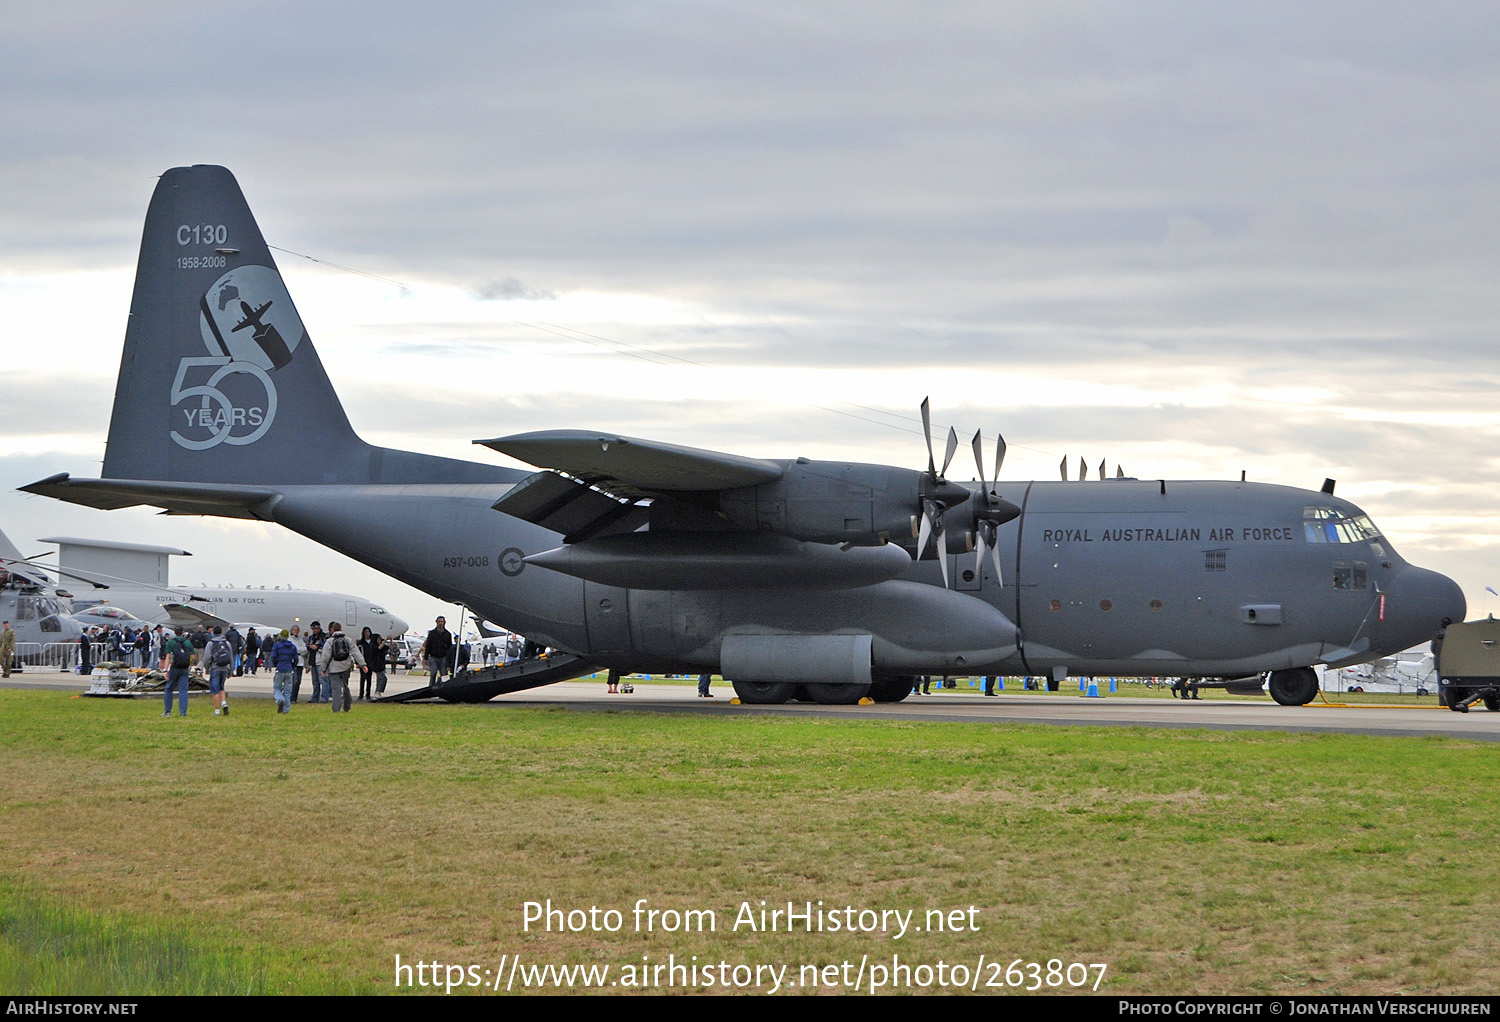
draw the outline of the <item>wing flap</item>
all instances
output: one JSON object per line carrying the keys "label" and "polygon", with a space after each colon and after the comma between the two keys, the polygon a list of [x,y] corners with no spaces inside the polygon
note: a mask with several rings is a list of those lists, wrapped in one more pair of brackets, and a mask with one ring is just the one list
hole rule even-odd
{"label": "wing flap", "polygon": [[567,542],[618,531],[631,531],[645,523],[649,510],[633,496],[618,496],[550,470],[529,476],[493,505],[494,509],[562,534]]}

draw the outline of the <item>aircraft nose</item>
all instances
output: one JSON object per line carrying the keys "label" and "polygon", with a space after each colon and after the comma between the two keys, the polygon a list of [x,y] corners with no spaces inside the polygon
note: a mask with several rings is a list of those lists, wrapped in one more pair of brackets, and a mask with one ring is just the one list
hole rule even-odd
{"label": "aircraft nose", "polygon": [[1386,634],[1402,643],[1402,649],[1430,640],[1446,619],[1451,622],[1462,622],[1466,614],[1466,600],[1460,587],[1450,578],[1438,572],[1409,565],[1400,572],[1387,592]]}

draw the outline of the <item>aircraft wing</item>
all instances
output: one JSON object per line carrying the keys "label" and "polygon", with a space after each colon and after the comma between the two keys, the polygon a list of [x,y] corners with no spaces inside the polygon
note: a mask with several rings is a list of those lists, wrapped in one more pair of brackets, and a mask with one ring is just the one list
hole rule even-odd
{"label": "aircraft wing", "polygon": [[269,516],[257,512],[260,506],[279,498],[275,490],[229,484],[115,479],[72,479],[68,473],[61,473],[20,488],[24,491],[100,509],[111,510],[143,504],[162,508],[169,514],[202,515],[263,519]]}
{"label": "aircraft wing", "polygon": [[497,510],[564,535],[567,543],[611,533],[632,531],[647,521],[647,506],[655,498],[672,494],[733,489],[775,481],[784,474],[784,466],[778,462],[679,446],[661,442],[581,430],[556,430],[535,432],[474,442],[547,470],[526,478],[492,506]]}
{"label": "aircraft wing", "polygon": [[775,481],[783,476],[784,468],[777,462],[709,451],[648,440],[580,430],[559,430],[535,432],[474,442],[539,467],[558,470],[590,483],[606,482],[615,484],[607,488],[622,492],[637,488],[641,493],[730,489]]}

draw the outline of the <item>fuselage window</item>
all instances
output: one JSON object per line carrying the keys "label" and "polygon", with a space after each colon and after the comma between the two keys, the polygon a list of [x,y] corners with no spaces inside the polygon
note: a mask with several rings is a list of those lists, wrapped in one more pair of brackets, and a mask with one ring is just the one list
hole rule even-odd
{"label": "fuselage window", "polygon": [[37,620],[36,607],[34,598],[30,597],[19,597],[17,601],[17,609],[16,614],[17,620],[24,621]]}
{"label": "fuselage window", "polygon": [[1334,561],[1333,566],[1333,588],[1344,590],[1362,590],[1367,588],[1367,566],[1365,562]]}

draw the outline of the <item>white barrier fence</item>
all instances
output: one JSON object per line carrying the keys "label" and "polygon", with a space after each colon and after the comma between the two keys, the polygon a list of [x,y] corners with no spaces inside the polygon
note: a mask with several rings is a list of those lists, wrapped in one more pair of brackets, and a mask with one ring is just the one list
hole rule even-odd
{"label": "white barrier fence", "polygon": [[[79,666],[80,647],[76,641],[68,643],[48,643],[20,642],[16,643],[15,660],[23,669],[49,670],[61,672],[76,672]],[[91,643],[91,662],[97,664],[106,656],[104,643]]]}

